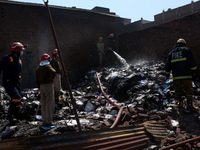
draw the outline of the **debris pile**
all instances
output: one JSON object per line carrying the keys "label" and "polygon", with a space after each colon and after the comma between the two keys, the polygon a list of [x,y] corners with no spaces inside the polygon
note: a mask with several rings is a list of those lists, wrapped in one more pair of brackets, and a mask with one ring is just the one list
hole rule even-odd
{"label": "debris pile", "polygon": [[[139,125],[145,127],[151,138],[147,146],[150,149],[156,149],[184,141],[195,137],[200,136],[200,112],[191,112],[183,108],[177,108],[177,99],[174,90],[172,79],[166,81],[164,69],[165,65],[163,62],[145,62],[126,68],[104,68],[100,71],[97,74],[95,70],[89,71],[81,82],[72,88],[73,95],[76,102],[78,115],[82,130],[85,131],[99,130],[107,128],[112,128],[114,123],[116,128],[125,127],[135,127]],[[78,128],[70,98],[68,91],[61,90],[59,100],[56,104],[56,107],[54,117],[54,122],[58,124],[54,128],[48,127],[42,127],[42,119],[40,107],[40,94],[38,88],[23,90],[22,94],[23,98],[20,113],[20,121],[14,124],[5,119],[9,104],[10,99],[2,86],[0,92],[1,103],[0,108],[0,114],[1,122],[0,126],[1,140],[34,136],[43,135],[59,134],[71,132],[77,132]],[[196,81],[193,82],[195,105],[199,107],[200,105],[200,83]],[[198,149],[200,146],[200,141],[196,141],[189,145],[192,148]],[[117,117],[120,117],[117,123],[116,123]],[[97,83],[99,78],[101,84]],[[121,115],[119,107],[122,110]],[[184,102],[186,106],[186,100]]]}

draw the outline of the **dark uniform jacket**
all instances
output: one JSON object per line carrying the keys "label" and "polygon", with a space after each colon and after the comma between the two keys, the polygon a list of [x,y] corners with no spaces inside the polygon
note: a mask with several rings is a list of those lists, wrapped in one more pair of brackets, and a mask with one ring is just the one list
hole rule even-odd
{"label": "dark uniform jacket", "polygon": [[165,67],[166,74],[168,74],[169,75],[171,70],[172,70],[173,80],[184,79],[192,79],[192,73],[196,71],[197,69],[196,63],[191,50],[189,48],[181,46],[182,45],[177,45],[169,54],[166,63],[166,69]]}
{"label": "dark uniform jacket", "polygon": [[9,82],[9,83],[18,84],[20,87],[21,85],[21,76],[22,62],[19,58],[14,56],[15,55],[9,54],[7,55],[5,55],[0,62],[0,71],[4,70],[3,71],[3,85],[4,85]]}
{"label": "dark uniform jacket", "polygon": [[43,66],[38,66],[36,69],[36,81],[39,88],[40,86],[40,84],[48,84],[53,83],[53,79],[54,79],[56,75],[56,71],[53,69],[51,65],[45,65]]}
{"label": "dark uniform jacket", "polygon": [[54,58],[53,58],[50,63],[53,68],[55,69],[57,74],[61,74],[61,67],[59,62]]}

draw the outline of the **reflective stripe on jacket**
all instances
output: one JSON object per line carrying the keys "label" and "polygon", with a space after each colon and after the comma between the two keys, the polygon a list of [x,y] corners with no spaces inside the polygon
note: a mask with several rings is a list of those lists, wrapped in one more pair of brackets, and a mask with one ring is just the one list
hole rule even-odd
{"label": "reflective stripe on jacket", "polygon": [[182,45],[177,45],[168,55],[168,57],[166,63],[166,69],[165,67],[166,74],[170,74],[170,71],[172,71],[173,78],[174,80],[181,79],[192,79],[192,72],[196,71],[197,69],[196,63],[193,55],[191,50],[189,48],[181,46]]}

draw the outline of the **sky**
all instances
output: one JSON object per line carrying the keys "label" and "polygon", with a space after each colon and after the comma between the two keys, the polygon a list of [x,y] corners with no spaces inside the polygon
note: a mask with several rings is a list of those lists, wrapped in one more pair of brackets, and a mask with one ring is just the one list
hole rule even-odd
{"label": "sky", "polygon": [[[68,7],[73,7],[90,10],[94,8],[96,6],[108,8],[110,9],[110,12],[114,12],[117,15],[123,18],[126,18],[131,19],[131,23],[139,20],[142,18],[145,20],[154,21],[154,15],[156,15],[163,12],[163,10],[166,11],[170,8],[171,9],[177,8],[188,4],[191,4],[191,0],[48,0],[48,4],[51,5],[61,6]],[[12,0],[15,1],[24,2],[35,3],[44,4],[44,1],[46,2],[47,0]],[[197,2],[199,0],[193,0],[193,2]]]}

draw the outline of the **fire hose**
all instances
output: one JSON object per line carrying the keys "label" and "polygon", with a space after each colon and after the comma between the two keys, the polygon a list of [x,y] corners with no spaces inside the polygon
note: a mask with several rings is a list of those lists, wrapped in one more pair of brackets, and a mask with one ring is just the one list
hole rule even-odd
{"label": "fire hose", "polygon": [[117,125],[121,117],[121,115],[123,111],[123,107],[121,107],[114,103],[105,93],[101,85],[101,84],[97,71],[96,74],[99,86],[102,93],[107,100],[114,106],[119,109],[117,117],[114,122],[112,126],[109,128],[115,128]]}

